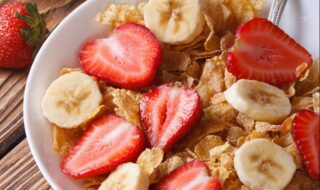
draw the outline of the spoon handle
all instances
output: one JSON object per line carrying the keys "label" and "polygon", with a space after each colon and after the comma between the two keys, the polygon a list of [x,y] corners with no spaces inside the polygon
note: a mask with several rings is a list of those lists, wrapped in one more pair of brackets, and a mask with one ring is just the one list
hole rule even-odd
{"label": "spoon handle", "polygon": [[276,25],[278,25],[283,12],[286,4],[287,2],[287,0],[273,0],[269,13],[268,18],[269,22],[270,21]]}

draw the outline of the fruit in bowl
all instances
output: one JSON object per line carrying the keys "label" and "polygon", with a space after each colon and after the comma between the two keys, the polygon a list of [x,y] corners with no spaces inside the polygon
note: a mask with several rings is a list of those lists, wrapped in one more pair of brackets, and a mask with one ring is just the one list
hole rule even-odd
{"label": "fruit in bowl", "polygon": [[[196,14],[202,14],[204,21],[201,32],[197,27],[191,27],[189,32],[183,34],[187,41],[163,40],[162,35],[172,32],[172,28],[164,33],[158,32],[167,26],[151,27],[148,15],[156,8],[153,0],[146,3],[111,5],[97,16],[95,26],[100,27],[104,33],[102,37],[93,32],[90,38],[84,38],[72,47],[77,56],[73,61],[73,68],[67,68],[62,64],[56,67],[55,73],[47,83],[47,90],[43,90],[42,102],[52,103],[55,107],[42,103],[42,114],[51,122],[53,133],[53,148],[61,158],[61,172],[64,181],[69,176],[82,183],[82,187],[102,190],[111,188],[134,189],[167,189],[178,188],[227,189],[233,187],[238,189],[245,188],[254,190],[261,187],[268,188],[281,189],[291,185],[297,175],[305,175],[303,183],[308,182],[311,186],[318,183],[300,171],[309,171],[312,176],[316,174],[315,159],[309,158],[317,155],[305,150],[302,145],[298,145],[302,138],[294,132],[290,133],[292,125],[281,128],[280,124],[291,118],[296,111],[303,109],[294,90],[294,82],[299,83],[309,79],[308,73],[311,68],[311,57],[309,53],[280,29],[265,19],[255,17],[259,11],[258,6],[247,1],[243,1],[250,5],[252,14],[242,15],[236,11],[233,3],[205,1],[208,6],[201,5]],[[176,14],[193,4],[198,5],[199,1],[173,1],[181,4],[172,7],[164,2],[165,15],[172,15],[162,23],[176,25],[192,22],[185,17],[175,20]],[[258,36],[248,29],[255,28],[262,29],[269,28],[283,37],[271,44],[269,39],[270,32],[261,32]],[[256,147],[260,147],[271,152],[260,151],[251,162],[252,169],[243,167],[243,163],[251,159]],[[289,77],[279,78],[276,71],[265,69],[271,65],[278,65]],[[306,97],[317,99],[316,86],[310,86]],[[283,156],[284,160],[271,160],[272,153]],[[284,41],[299,48],[281,47]],[[254,172],[266,180],[255,180]],[[66,77],[81,76],[68,82]],[[308,107],[317,112],[317,104]],[[263,71],[267,71],[271,76],[263,77]],[[92,11],[90,19],[99,12]],[[317,148],[316,141],[303,143],[310,143]],[[110,29],[110,35],[105,34],[105,29]],[[268,179],[269,184],[259,184]],[[52,93],[52,89],[60,89],[56,93]],[[225,24],[219,24],[212,21],[220,21]],[[253,164],[262,162],[261,166]],[[300,132],[303,136],[308,132]],[[288,55],[287,60],[282,55]],[[276,179],[286,179],[281,182]],[[188,30],[183,27],[177,29]],[[61,75],[57,76],[61,68]]]}

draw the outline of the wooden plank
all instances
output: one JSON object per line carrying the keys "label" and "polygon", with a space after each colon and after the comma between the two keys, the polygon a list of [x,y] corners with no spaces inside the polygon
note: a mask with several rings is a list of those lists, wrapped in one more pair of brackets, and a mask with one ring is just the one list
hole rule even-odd
{"label": "wooden plank", "polygon": [[25,139],[4,157],[0,162],[0,189],[3,190],[50,190],[52,189],[43,177],[35,163],[33,159],[27,143],[26,139]]}
{"label": "wooden plank", "polygon": [[[0,159],[17,144],[24,138],[23,119],[22,109],[23,105],[23,94],[28,73],[29,69],[24,69],[16,71],[12,70],[0,69]],[[47,1],[39,0],[32,0],[39,3],[39,8],[42,12],[46,12],[46,16],[47,26],[50,32],[54,29],[58,23],[60,23],[63,18],[84,1],[85,0],[51,0]],[[17,0],[3,0],[5,1],[0,1],[0,5],[6,2],[13,1]],[[47,2],[48,4],[43,3]]]}

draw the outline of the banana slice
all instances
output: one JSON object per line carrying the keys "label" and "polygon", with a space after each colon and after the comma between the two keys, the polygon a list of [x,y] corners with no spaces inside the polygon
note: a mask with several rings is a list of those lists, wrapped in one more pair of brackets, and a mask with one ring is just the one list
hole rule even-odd
{"label": "banana slice", "polygon": [[291,111],[291,106],[290,102],[288,98],[283,91],[269,84],[253,80],[245,80],[243,79],[238,81],[234,84],[228,89],[224,93],[225,97],[228,103],[238,111],[256,120],[260,121],[264,121],[272,123],[278,123],[282,121]]}
{"label": "banana slice", "polygon": [[47,90],[42,100],[41,105],[42,111],[44,116],[51,122],[55,124],[60,127],[67,128],[73,128],[77,127],[88,119],[97,109],[102,101],[102,96],[96,81],[89,76],[81,72],[76,71],[62,75],[51,84]]}
{"label": "banana slice", "polygon": [[289,153],[288,153],[281,147],[277,145],[266,139],[254,139],[245,143],[236,151],[234,160],[234,164],[237,174],[240,178],[241,182],[253,190],[281,190],[289,183],[295,172],[296,166],[292,157]]}
{"label": "banana slice", "polygon": [[108,177],[100,186],[98,190],[148,190],[149,184],[149,180],[148,175],[145,174],[142,170],[138,164],[132,163],[126,163],[117,167],[117,169],[111,173]]}
{"label": "banana slice", "polygon": [[202,13],[202,7],[201,0],[150,0],[147,4],[144,9],[144,18],[146,26],[157,36],[160,41],[171,44],[184,44],[189,43],[195,39],[202,31],[205,23],[204,17]]}

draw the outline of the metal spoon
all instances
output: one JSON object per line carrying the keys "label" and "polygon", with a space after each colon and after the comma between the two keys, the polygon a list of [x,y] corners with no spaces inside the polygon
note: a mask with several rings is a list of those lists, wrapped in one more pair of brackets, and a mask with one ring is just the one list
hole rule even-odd
{"label": "metal spoon", "polygon": [[270,21],[276,25],[278,25],[281,17],[283,13],[285,6],[287,2],[287,0],[273,0],[269,13],[268,18],[269,22]]}

